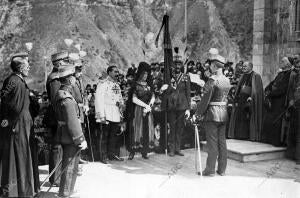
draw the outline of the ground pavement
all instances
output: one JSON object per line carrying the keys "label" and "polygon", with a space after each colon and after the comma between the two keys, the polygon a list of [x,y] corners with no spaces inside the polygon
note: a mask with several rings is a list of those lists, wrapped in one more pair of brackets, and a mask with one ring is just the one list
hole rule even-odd
{"label": "ground pavement", "polygon": [[[276,198],[300,198],[300,168],[296,167],[295,162],[285,159],[243,163],[232,160],[228,160],[228,168],[225,176],[205,177],[202,180],[195,172],[195,153],[193,149],[183,150],[184,157],[177,156],[173,157],[168,157],[162,154],[152,154],[148,160],[138,157],[131,161],[126,159],[124,162],[111,161],[109,165],[96,162],[83,165],[83,175],[79,177],[76,183],[76,187],[77,193],[72,197],[91,198],[101,197],[106,198],[153,198],[162,197],[171,198],[198,197],[221,198],[265,198],[269,197]],[[50,198],[55,196],[59,188],[55,187],[48,193],[41,193],[41,197]],[[41,177],[42,182],[47,175],[47,166],[40,166]],[[204,168],[207,155],[204,151],[201,155]],[[46,186],[41,191],[47,191]]]}

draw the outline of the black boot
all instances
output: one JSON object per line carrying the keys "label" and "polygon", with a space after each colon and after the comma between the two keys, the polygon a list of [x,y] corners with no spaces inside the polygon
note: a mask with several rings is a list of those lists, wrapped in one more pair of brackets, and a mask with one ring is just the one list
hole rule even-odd
{"label": "black boot", "polygon": [[135,154],[135,152],[130,152],[128,159],[128,160],[132,160],[134,158]]}

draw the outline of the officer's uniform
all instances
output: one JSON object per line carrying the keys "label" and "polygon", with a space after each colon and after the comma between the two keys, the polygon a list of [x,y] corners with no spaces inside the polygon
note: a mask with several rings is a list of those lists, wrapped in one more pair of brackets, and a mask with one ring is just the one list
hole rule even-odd
{"label": "officer's uniform", "polygon": [[[168,98],[167,100],[168,104],[163,104],[167,101],[163,99],[162,105],[162,109],[167,108],[168,114],[168,120],[170,127],[169,145],[170,147],[170,155],[181,153],[180,152],[182,135],[184,127],[185,111],[190,109],[191,105],[190,88],[190,79],[188,75],[181,73],[178,76],[171,79],[171,86],[169,86],[165,93]],[[164,139],[163,135],[159,136]],[[161,127],[164,128],[164,126]]]}
{"label": "officer's uniform", "polygon": [[[72,87],[64,85],[62,85],[58,91],[55,98],[55,103],[54,107],[58,124],[57,133],[56,137],[58,142],[62,145],[63,150],[62,171],[67,167],[65,172],[62,174],[60,184],[59,192],[59,196],[69,196],[74,189],[75,182],[77,177],[78,166],[79,160],[79,149],[81,149],[77,146],[86,140],[82,131],[81,124],[79,118],[79,108],[77,103],[71,94],[72,92]],[[71,161],[72,157],[74,159]]]}
{"label": "officer's uniform", "polygon": [[117,134],[120,129],[119,125],[122,120],[122,110],[119,108],[124,105],[124,101],[121,94],[121,90],[119,84],[113,80],[109,75],[102,83],[97,86],[95,97],[95,111],[96,121],[98,122],[101,120],[106,120],[106,124],[103,124],[102,127],[101,147],[102,159],[106,158],[107,156],[110,158],[114,158],[114,156],[118,156],[119,152],[119,148],[117,146]]}
{"label": "officer's uniform", "polygon": [[204,87],[204,94],[200,102],[197,107],[196,116],[203,116],[204,126],[206,133],[208,155],[205,172],[209,174],[215,174],[215,167],[217,156],[218,158],[218,173],[224,173],[227,165],[227,152],[225,131],[226,127],[226,122],[228,121],[227,106],[227,96],[231,86],[228,78],[223,75],[219,76],[214,75],[209,78]]}
{"label": "officer's uniform", "polygon": [[[49,172],[53,172],[52,171],[57,165],[62,157],[62,150],[61,145],[56,142],[55,139],[57,128],[57,121],[55,116],[53,107],[55,100],[55,96],[61,85],[60,81],[59,80],[59,75],[57,71],[58,67],[59,66],[55,65],[53,70],[49,75],[47,79],[46,86],[46,88],[48,96],[50,103],[47,110],[44,121],[46,125],[46,126],[50,128],[52,137],[50,141],[51,146],[49,156]],[[51,58],[52,62],[60,61],[68,58],[68,53],[66,52],[60,52],[52,55]],[[50,183],[54,184],[53,183],[55,179],[59,174],[60,173],[60,169],[58,169],[49,179]],[[58,180],[56,183],[59,184]]]}

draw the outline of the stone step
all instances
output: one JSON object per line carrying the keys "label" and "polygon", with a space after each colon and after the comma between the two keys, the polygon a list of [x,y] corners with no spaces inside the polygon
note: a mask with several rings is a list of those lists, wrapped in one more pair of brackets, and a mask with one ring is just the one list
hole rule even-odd
{"label": "stone step", "polygon": [[[284,158],[286,149],[285,147],[276,147],[272,145],[263,143],[248,141],[243,140],[227,139],[228,158],[236,160],[242,162],[250,162],[266,160],[272,160],[277,159]],[[206,141],[203,141],[200,143],[204,151],[207,151],[206,145]]]}

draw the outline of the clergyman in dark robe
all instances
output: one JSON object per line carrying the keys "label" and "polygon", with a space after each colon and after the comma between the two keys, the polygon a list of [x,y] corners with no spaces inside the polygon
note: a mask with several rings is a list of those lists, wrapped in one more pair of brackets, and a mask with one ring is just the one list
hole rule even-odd
{"label": "clergyman in dark robe", "polygon": [[285,122],[285,112],[288,107],[287,94],[289,82],[292,66],[292,62],[293,62],[292,58],[284,57],[282,60],[283,64],[279,72],[273,81],[270,82],[265,89],[265,100],[264,104],[265,108],[263,127],[262,134],[262,140],[263,142],[271,144],[275,146],[283,146],[286,137],[284,124]]}
{"label": "clergyman in dark robe", "polygon": [[24,79],[28,74],[30,67],[28,61],[28,57],[24,52],[13,56],[11,60],[11,68],[13,72],[9,77],[5,79],[1,92],[1,116],[0,123],[1,121],[0,134],[0,170],[1,186],[0,197],[30,197],[34,196],[34,184],[32,160],[29,142],[30,131],[33,123],[29,108],[30,106],[30,92]]}
{"label": "clergyman in dark robe", "polygon": [[261,141],[262,119],[263,93],[263,88],[261,76],[257,73],[253,71],[253,64],[250,62],[244,62],[242,69],[243,74],[241,77],[236,89],[233,108],[230,120],[228,134],[229,138],[256,141]]}
{"label": "clergyman in dark robe", "polygon": [[290,124],[288,133],[287,138],[287,149],[286,156],[295,160],[296,161],[296,165],[299,166],[300,164],[300,129],[299,125],[300,117],[300,58],[298,55],[294,60],[294,69],[291,71],[289,84],[288,89],[288,99],[290,119]]}

